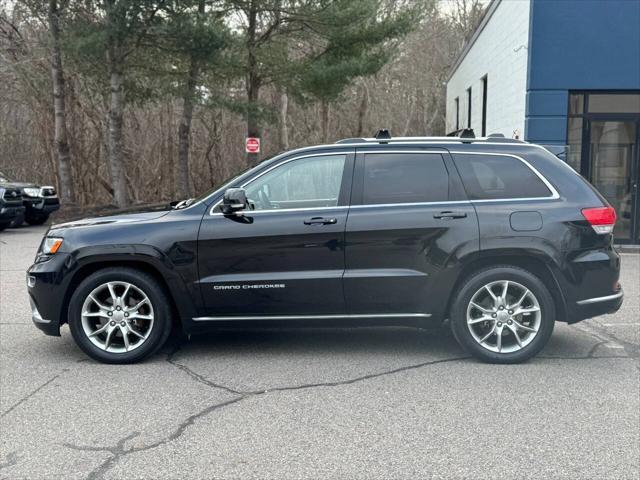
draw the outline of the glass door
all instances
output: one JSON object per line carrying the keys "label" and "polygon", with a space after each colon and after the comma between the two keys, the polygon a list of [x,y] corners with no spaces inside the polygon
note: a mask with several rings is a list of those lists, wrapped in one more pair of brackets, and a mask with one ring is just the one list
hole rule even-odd
{"label": "glass door", "polygon": [[618,219],[614,232],[616,243],[638,243],[640,232],[638,186],[640,164],[639,153],[640,122],[635,119],[590,119],[589,124],[588,156],[589,162],[588,168],[590,181],[611,204],[616,210]]}

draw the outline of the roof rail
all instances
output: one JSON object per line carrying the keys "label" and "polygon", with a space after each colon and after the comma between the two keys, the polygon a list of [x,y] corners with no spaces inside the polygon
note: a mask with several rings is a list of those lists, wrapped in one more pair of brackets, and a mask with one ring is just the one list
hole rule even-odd
{"label": "roof rail", "polygon": [[476,138],[475,134],[473,129],[469,128],[464,128],[449,133],[445,136],[449,137],[470,138]]}
{"label": "roof rail", "polygon": [[355,138],[348,138],[339,140],[334,143],[339,144],[347,144],[362,143],[366,143],[368,139],[363,138],[359,138],[353,137]]}

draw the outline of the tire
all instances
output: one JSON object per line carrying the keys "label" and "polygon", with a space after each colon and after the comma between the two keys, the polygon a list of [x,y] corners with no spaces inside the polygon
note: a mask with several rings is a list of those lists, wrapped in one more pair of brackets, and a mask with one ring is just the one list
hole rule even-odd
{"label": "tire", "polygon": [[21,227],[24,221],[24,214],[22,213],[18,215],[10,222],[10,228],[16,228]]}
{"label": "tire", "polygon": [[41,225],[45,223],[48,219],[50,217],[47,215],[27,215],[25,218],[26,223],[33,226]]}
{"label": "tire", "polygon": [[4,222],[0,223],[0,231],[2,231],[10,226],[11,222]]}
{"label": "tire", "polygon": [[[490,363],[507,364],[521,363],[533,357],[545,346],[552,334],[555,322],[555,304],[549,290],[539,278],[526,270],[517,267],[504,265],[490,268],[477,272],[464,282],[458,291],[451,308],[451,328],[456,339],[463,348],[479,360]],[[507,301],[502,301],[505,284],[507,285]],[[517,304],[519,299],[521,303],[518,308]]]}
{"label": "tire", "polygon": [[[161,285],[153,276],[132,268],[110,267],[98,271],[90,275],[79,284],[70,300],[68,321],[71,333],[77,345],[90,357],[103,363],[118,364],[125,364],[138,362],[152,355],[166,342],[172,327],[171,312],[167,295]],[[134,311],[134,305],[139,308]]]}

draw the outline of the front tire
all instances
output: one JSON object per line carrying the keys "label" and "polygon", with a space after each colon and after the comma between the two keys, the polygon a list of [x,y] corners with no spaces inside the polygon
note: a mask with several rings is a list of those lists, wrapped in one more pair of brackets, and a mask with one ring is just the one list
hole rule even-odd
{"label": "front tire", "polygon": [[48,219],[48,215],[26,215],[25,220],[28,224],[33,226],[40,225],[44,224]]}
{"label": "front tire", "polygon": [[88,355],[94,359],[104,363],[119,364],[135,363],[155,353],[166,341],[171,329],[171,311],[165,291],[156,279],[147,273],[130,268],[112,267],[97,271],[86,278],[78,285],[70,301],[68,322],[73,337],[78,346]]}
{"label": "front tire", "polygon": [[538,277],[523,269],[511,266],[497,266],[478,272],[470,277],[460,288],[455,298],[451,311],[451,327],[454,335],[463,348],[477,358],[485,362],[507,364],[524,362],[537,354],[547,343],[553,331],[555,320],[555,305],[549,290]]}

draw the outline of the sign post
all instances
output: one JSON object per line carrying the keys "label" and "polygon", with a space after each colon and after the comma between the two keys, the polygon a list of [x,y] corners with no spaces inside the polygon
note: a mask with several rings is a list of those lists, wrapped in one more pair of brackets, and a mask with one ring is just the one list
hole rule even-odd
{"label": "sign post", "polygon": [[261,153],[260,152],[260,138],[256,137],[247,137],[245,143],[245,149],[246,153],[253,154]]}

